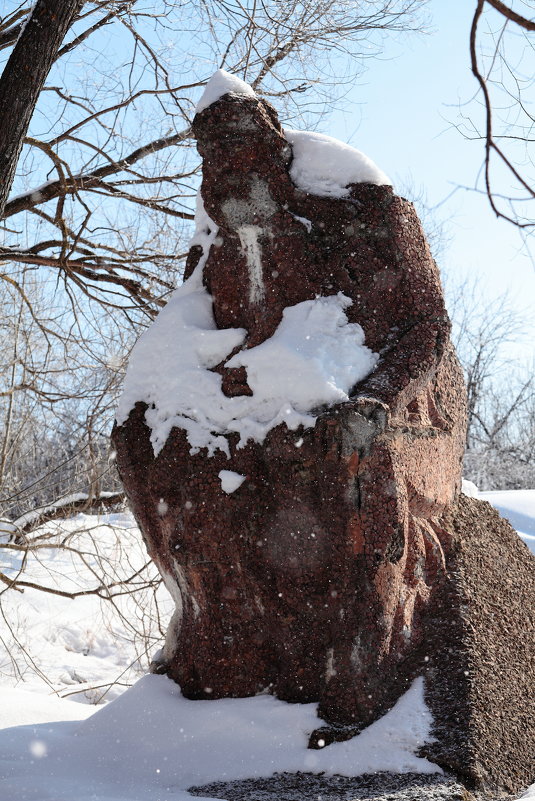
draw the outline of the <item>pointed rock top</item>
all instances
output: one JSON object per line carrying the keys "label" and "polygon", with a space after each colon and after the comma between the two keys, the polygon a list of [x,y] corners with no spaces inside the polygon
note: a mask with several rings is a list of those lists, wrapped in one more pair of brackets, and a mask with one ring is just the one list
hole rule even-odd
{"label": "pointed rock top", "polygon": [[196,108],[196,113],[199,113],[214,103],[226,94],[236,94],[251,97],[256,97],[255,93],[251,87],[241,79],[219,68],[212,76],[208,82]]}

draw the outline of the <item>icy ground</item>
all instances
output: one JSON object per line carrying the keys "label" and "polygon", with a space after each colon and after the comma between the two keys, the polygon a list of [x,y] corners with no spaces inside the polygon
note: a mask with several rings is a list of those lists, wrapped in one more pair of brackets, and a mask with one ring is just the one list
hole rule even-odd
{"label": "icy ground", "polygon": [[[414,752],[429,735],[430,716],[423,701],[422,682],[418,680],[392,711],[352,741],[312,752],[306,749],[307,734],[318,725],[314,705],[287,705],[267,695],[246,699],[189,702],[181,697],[178,687],[165,677],[144,675],[151,655],[159,645],[172,607],[162,587],[155,589],[137,528],[127,513],[99,517],[79,515],[65,522],[44,525],[38,532],[40,547],[22,570],[21,552],[6,547],[8,535],[0,536],[0,570],[11,577],[72,593],[96,589],[103,565],[121,594],[128,585],[135,591],[103,602],[97,595],[58,596],[25,586],[24,594],[10,590],[0,595],[2,622],[0,638],[0,801],[186,801],[188,786],[299,771],[352,776],[383,771],[428,773],[437,769]],[[526,543],[535,551],[535,490],[482,494],[516,525]],[[535,785],[527,797],[535,799]]]}

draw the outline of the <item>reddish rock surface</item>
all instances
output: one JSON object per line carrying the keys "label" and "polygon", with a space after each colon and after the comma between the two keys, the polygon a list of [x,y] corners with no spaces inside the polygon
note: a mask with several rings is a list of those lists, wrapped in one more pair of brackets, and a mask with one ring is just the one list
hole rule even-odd
{"label": "reddish rock surface", "polygon": [[[364,727],[391,706],[418,674],[430,669],[434,707],[440,715],[441,661],[430,660],[430,643],[443,598],[448,598],[448,614],[461,616],[462,602],[451,574],[468,521],[456,515],[465,431],[465,395],[461,372],[449,341],[449,326],[438,275],[413,206],[386,186],[355,184],[346,198],[321,197],[298,190],[288,176],[292,153],[272,107],[253,98],[227,95],[195,117],[194,129],[203,163],[202,197],[207,212],[220,228],[204,269],[204,284],[212,295],[216,326],[247,328],[247,348],[273,335],[286,306],[341,291],[353,300],[347,318],[363,326],[367,345],[381,356],[375,372],[355,387],[350,401],[319,411],[316,427],[291,431],[281,424],[260,444],[251,441],[238,450],[236,435],[229,435],[231,459],[219,452],[208,458],[205,451],[192,455],[183,430],[174,427],[162,451],[154,456],[141,402],[113,435],[121,477],[150,551],[178,604],[159,669],[168,673],[191,699],[251,695],[266,689],[287,701],[316,701],[333,737],[348,735],[339,726]],[[253,282],[242,232],[246,226],[255,227],[262,254],[262,277]],[[218,366],[228,395],[249,393],[246,372]],[[219,470],[233,470],[247,478],[230,496],[222,491]],[[186,272],[192,272],[202,252],[193,247]],[[526,765],[513,780],[528,783]],[[484,774],[498,785],[504,771]],[[436,754],[447,737],[441,729]],[[464,771],[478,781],[476,768]]]}

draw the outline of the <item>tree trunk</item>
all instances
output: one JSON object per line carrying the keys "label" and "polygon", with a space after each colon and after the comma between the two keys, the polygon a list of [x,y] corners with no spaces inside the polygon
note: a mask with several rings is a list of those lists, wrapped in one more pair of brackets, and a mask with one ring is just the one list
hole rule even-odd
{"label": "tree trunk", "polygon": [[7,198],[12,185],[18,160],[30,121],[43,86],[65,35],[83,5],[84,0],[38,0],[23,28],[0,79],[0,108],[2,112],[0,119],[0,219],[2,219]]}

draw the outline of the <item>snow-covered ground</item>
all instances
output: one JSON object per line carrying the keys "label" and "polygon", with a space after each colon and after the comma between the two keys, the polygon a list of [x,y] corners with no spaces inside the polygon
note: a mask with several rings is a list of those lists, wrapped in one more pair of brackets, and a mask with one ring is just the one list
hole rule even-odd
{"label": "snow-covered ground", "polygon": [[[376,770],[433,773],[439,769],[412,753],[428,736],[430,717],[423,702],[422,680],[418,680],[391,712],[352,741],[335,744],[318,752],[306,749],[308,735],[318,724],[314,705],[286,704],[268,695],[242,699],[189,701],[181,697],[179,687],[164,676],[146,675],[117,700],[87,717],[88,707],[81,707],[76,721],[75,704],[17,690],[0,689],[3,716],[10,717],[0,739],[0,774],[3,778],[0,793],[1,801],[181,801],[189,797],[186,788],[212,781],[272,775],[281,771],[355,775]],[[30,706],[38,723],[17,725],[21,711],[28,721]]]}
{"label": "snow-covered ground", "polygon": [[477,497],[490,503],[497,508],[501,515],[506,518],[517,531],[534,554],[535,552],[535,490],[527,490],[519,491],[511,490],[508,491],[480,492]]}
{"label": "snow-covered ground", "polygon": [[[49,523],[40,527],[32,536],[33,548],[28,552],[7,541],[9,537],[0,533],[0,572],[20,583],[22,592],[0,586],[0,686],[12,686],[91,704],[110,701],[147,670],[153,651],[158,647],[173,605],[163,586],[153,586],[159,579],[156,569],[150,564],[137,526],[129,513],[100,516],[79,514],[68,520]],[[23,585],[27,582],[64,594],[58,595]],[[165,618],[159,627],[158,613]]]}
{"label": "snow-covered ground", "polygon": [[[167,677],[144,675],[151,655],[159,647],[172,606],[162,586],[155,588],[153,568],[148,567],[140,534],[128,513],[97,517],[80,514],[67,521],[46,524],[38,530],[38,548],[23,565],[23,552],[7,545],[8,535],[0,536],[0,572],[10,577],[72,594],[99,589],[99,595],[115,595],[110,602],[93,593],[74,597],[53,595],[25,585],[23,594],[11,588],[0,594],[1,633],[0,638],[0,801],[185,801],[188,787],[213,781],[271,775],[283,771],[354,775],[382,770],[432,772],[441,770],[415,755],[419,745],[429,737],[430,715],[424,704],[422,681],[418,680],[390,713],[348,743],[334,744],[320,751],[307,751],[307,736],[318,724],[314,705],[285,704],[268,695],[216,701],[187,701]],[[535,551],[535,490],[479,494],[509,518],[527,544]],[[109,577],[106,590],[101,587],[103,571]],[[535,800],[535,785],[529,796]]]}

